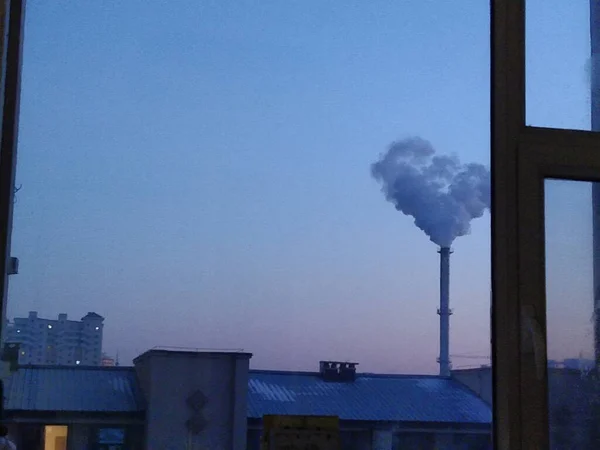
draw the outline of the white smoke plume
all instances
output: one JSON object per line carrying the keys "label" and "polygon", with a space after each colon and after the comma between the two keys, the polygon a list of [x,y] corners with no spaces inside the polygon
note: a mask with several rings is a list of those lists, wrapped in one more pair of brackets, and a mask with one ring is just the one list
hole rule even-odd
{"label": "white smoke plume", "polygon": [[397,210],[413,217],[416,226],[425,232],[434,243],[442,247],[450,247],[455,238],[469,234],[471,220],[482,216],[485,210],[489,209],[491,199],[489,170],[481,164],[461,164],[456,156],[437,155],[429,142],[417,137],[392,142],[388,150],[371,167],[372,176],[382,185],[382,190],[387,200],[394,204]]}

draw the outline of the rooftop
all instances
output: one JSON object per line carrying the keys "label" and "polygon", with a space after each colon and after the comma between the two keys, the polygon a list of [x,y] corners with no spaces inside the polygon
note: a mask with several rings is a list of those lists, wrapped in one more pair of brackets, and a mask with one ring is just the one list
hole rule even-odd
{"label": "rooftop", "polygon": [[81,319],[83,320],[87,318],[91,318],[104,320],[104,318],[100,315],[94,312],[89,312]]}
{"label": "rooftop", "polygon": [[54,411],[77,412],[139,412],[144,410],[144,400],[138,385],[135,369],[131,367],[124,368],[114,367],[107,368],[103,367],[57,366],[22,366],[5,381],[5,409],[16,411]]}
{"label": "rooftop", "polygon": [[134,364],[153,355],[169,356],[171,357],[181,355],[189,356],[191,355],[200,357],[207,356],[212,356],[216,357],[223,356],[233,356],[237,358],[248,359],[252,357],[251,353],[244,352],[243,349],[205,349],[197,348],[175,347],[170,347],[158,346],[160,347],[155,347],[141,354],[134,359]]}
{"label": "rooftop", "polygon": [[348,383],[335,383],[323,381],[318,373],[269,371],[251,371],[249,383],[248,404],[248,417],[259,418],[267,414],[302,415],[337,415],[343,420],[370,421],[394,421],[452,423],[491,424],[492,416],[490,407],[480,398],[458,381],[438,376],[358,374],[354,382]]}
{"label": "rooftop", "polygon": [[[490,425],[492,419],[490,407],[481,399],[458,381],[436,376],[358,374],[354,382],[325,382],[318,373],[251,370],[249,375],[248,390],[248,418],[259,419],[266,415],[288,414],[293,415],[337,415],[343,420],[370,421],[389,421],[446,423],[467,423],[477,425]],[[115,412],[140,412],[144,410],[144,402],[134,367],[84,367],[22,366],[7,381],[5,386],[5,409],[15,411]]]}

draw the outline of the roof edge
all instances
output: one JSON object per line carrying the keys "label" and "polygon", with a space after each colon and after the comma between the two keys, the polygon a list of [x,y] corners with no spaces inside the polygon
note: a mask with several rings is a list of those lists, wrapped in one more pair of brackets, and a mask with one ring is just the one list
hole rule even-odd
{"label": "roof edge", "polygon": [[[453,381],[451,377],[437,375],[423,374],[387,374],[363,372],[356,372],[356,378],[374,378],[397,379],[435,379]],[[260,369],[250,369],[248,374],[268,374],[277,375],[308,376],[319,377],[322,375],[318,372],[312,371],[292,371],[282,370]]]}
{"label": "roof edge", "polygon": [[151,349],[144,352],[138,356],[133,360],[134,365],[152,356],[185,356],[198,358],[205,357],[221,357],[225,356],[230,357],[234,357],[237,359],[251,359],[254,354],[241,351],[214,351],[210,350],[204,351],[199,350],[173,349],[174,350],[158,348],[159,349]]}
{"label": "roof edge", "polygon": [[82,370],[87,371],[91,370],[98,371],[134,371],[136,367],[132,366],[102,366],[80,365],[44,365],[28,364],[18,365],[18,370],[23,369],[46,370]]}

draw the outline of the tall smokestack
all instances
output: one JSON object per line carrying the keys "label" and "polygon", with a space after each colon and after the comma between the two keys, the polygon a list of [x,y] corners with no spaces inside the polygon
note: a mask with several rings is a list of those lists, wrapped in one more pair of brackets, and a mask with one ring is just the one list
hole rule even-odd
{"label": "tall smokestack", "polygon": [[450,255],[452,252],[449,247],[440,247],[439,253],[440,255],[440,308],[437,310],[440,317],[440,353],[438,361],[440,366],[440,376],[450,376],[450,367],[449,340],[450,316],[452,312],[449,307],[450,264]]}
{"label": "tall smokestack", "polygon": [[456,156],[437,155],[431,143],[418,137],[414,137],[390,143],[387,151],[371,166],[371,175],[378,181],[387,200],[394,204],[397,210],[414,218],[414,222],[440,249],[440,307],[438,311],[440,318],[440,355],[438,359],[441,375],[450,376],[449,337],[449,320],[451,313],[449,306],[449,261],[452,242],[458,237],[469,234],[471,221],[482,216],[490,206],[491,197],[490,182],[490,171],[484,166],[476,163],[462,164]]}

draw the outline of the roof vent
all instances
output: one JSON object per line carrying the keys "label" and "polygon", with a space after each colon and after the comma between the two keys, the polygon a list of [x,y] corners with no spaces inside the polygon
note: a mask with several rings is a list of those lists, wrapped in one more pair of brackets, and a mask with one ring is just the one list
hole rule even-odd
{"label": "roof vent", "polygon": [[356,366],[359,364],[357,363],[330,361],[320,361],[320,375],[324,381],[335,382],[353,382],[356,378]]}

